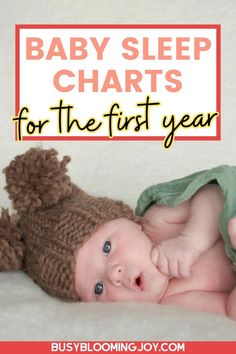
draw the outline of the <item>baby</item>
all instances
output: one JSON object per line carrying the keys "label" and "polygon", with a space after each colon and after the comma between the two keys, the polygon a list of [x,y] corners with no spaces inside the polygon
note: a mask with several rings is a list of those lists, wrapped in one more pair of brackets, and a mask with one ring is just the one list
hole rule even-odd
{"label": "baby", "polygon": [[[223,242],[220,234],[219,221],[224,199],[221,189],[217,185],[209,184],[202,188],[189,200],[176,207],[169,207],[158,205],[154,205],[147,210],[140,225],[124,218],[107,222],[97,229],[89,240],[78,251],[76,263],[76,289],[82,300],[87,301],[144,301],[186,306],[194,309],[226,315],[236,320],[236,275],[232,268],[229,260],[225,255]],[[236,219],[232,219],[229,223],[229,231],[232,243],[236,246]]]}
{"label": "baby", "polygon": [[23,269],[47,294],[69,301],[141,301],[181,305],[204,311],[227,315],[236,320],[236,274],[232,269],[236,270],[236,222],[235,189],[230,194],[227,187],[235,188],[236,173],[234,168],[221,167],[192,175],[182,179],[150,187],[141,194],[136,210],[138,218],[125,203],[107,198],[97,198],[89,195],[72,183],[67,173],[66,165],[71,160],[67,155],[59,162],[56,150],[30,149],[25,153],[16,157],[4,171],[6,175],[6,189],[17,214],[11,217],[5,209],[0,218],[0,271]]}

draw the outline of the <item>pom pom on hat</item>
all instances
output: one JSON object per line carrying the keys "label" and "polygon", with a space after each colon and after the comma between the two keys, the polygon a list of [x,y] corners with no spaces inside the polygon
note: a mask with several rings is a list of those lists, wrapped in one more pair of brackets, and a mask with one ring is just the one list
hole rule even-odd
{"label": "pom pom on hat", "polygon": [[6,180],[7,184],[5,188],[9,194],[13,206],[17,211],[22,212],[28,211],[32,212],[39,208],[44,208],[56,204],[61,199],[72,194],[72,187],[69,176],[65,175],[67,171],[66,166],[71,157],[65,156],[60,163],[57,157],[57,152],[55,149],[45,150],[38,148],[32,148],[24,154],[16,156],[15,158],[4,171],[6,175]]}
{"label": "pom pom on hat", "polygon": [[22,236],[20,231],[16,225],[16,221],[13,216],[11,219],[7,210],[3,209],[0,218],[0,271],[4,271],[15,270],[21,269],[22,265],[23,255],[23,244],[21,241]]}

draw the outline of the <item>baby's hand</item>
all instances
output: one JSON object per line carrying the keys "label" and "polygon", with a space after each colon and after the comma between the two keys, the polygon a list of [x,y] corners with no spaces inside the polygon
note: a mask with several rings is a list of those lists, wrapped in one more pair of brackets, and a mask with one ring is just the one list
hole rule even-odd
{"label": "baby's hand", "polygon": [[167,240],[163,241],[159,243],[152,249],[151,254],[151,258],[153,262],[161,272],[171,277],[189,277],[191,274],[191,268],[193,264],[198,258],[200,255],[200,251],[195,247],[190,238],[186,235],[180,235],[180,236]]}

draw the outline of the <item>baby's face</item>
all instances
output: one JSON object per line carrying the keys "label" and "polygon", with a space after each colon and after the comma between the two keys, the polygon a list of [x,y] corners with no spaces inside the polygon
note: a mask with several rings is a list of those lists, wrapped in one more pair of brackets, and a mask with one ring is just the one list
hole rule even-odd
{"label": "baby's face", "polygon": [[139,225],[131,221],[124,218],[120,218],[106,223],[99,227],[92,236],[79,250],[76,257],[76,269],[75,273],[76,281],[76,290],[82,301],[135,301],[158,302],[164,293],[168,285],[168,277],[159,271],[152,262],[150,258],[150,254],[152,247],[152,243],[144,233]]}

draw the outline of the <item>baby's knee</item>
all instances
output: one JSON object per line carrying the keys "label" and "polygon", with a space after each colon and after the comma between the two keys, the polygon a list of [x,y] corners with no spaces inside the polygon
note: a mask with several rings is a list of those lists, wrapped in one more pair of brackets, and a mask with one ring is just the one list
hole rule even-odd
{"label": "baby's knee", "polygon": [[231,318],[232,319],[236,320],[236,286],[229,295],[227,300],[226,307],[226,312],[227,316]]}
{"label": "baby's knee", "polygon": [[236,248],[236,216],[232,218],[231,218],[228,223],[228,231],[231,241],[233,247]]}

